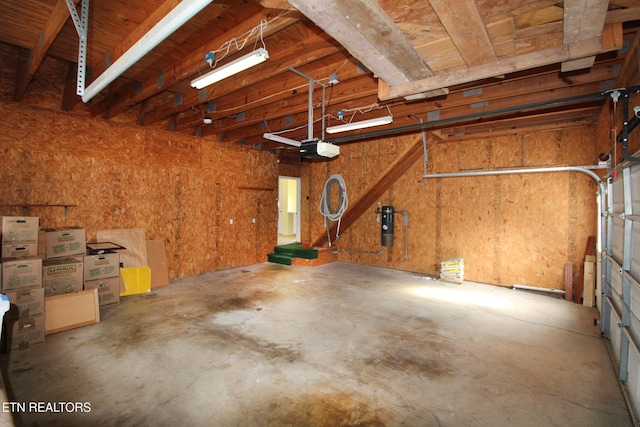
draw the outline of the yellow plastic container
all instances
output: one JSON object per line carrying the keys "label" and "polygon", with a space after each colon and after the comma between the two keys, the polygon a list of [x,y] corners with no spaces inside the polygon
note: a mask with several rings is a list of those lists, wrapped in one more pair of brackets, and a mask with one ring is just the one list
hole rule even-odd
{"label": "yellow plastic container", "polygon": [[120,268],[121,276],[126,290],[120,293],[120,296],[125,296],[145,293],[150,292],[151,286],[151,269],[147,266],[138,267]]}

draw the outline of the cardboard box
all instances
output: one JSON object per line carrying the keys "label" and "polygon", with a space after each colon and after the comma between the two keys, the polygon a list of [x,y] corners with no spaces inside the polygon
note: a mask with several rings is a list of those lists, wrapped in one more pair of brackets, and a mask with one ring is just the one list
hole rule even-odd
{"label": "cardboard box", "polygon": [[42,287],[42,259],[37,257],[27,257],[23,258],[8,258],[2,259],[2,292],[4,293],[16,290],[23,289]]}
{"label": "cardboard box", "polygon": [[40,258],[46,259],[46,234],[44,230],[40,229],[39,233],[38,242],[38,247],[37,256],[42,257]]}
{"label": "cardboard box", "polygon": [[95,289],[45,298],[45,334],[51,334],[93,324],[100,322],[100,317],[98,301],[98,293],[96,289]]}
{"label": "cardboard box", "polygon": [[83,290],[84,273],[83,262],[77,258],[62,258],[43,261],[42,273],[43,287],[45,291],[45,297],[69,293],[78,292]]}
{"label": "cardboard box", "polygon": [[24,350],[35,344],[44,343],[45,339],[45,331],[44,327],[45,323],[45,318],[42,314],[37,316],[29,317],[25,317],[17,320],[12,324],[11,331],[9,335],[10,347],[11,350]]}
{"label": "cardboard box", "polygon": [[80,227],[66,227],[64,228],[44,229],[46,245],[46,258],[51,259],[78,256],[84,256],[86,253],[86,236],[85,229]]}
{"label": "cardboard box", "polygon": [[3,244],[1,250],[1,257],[4,258],[13,257],[38,256],[38,243],[13,243],[11,244]]}
{"label": "cardboard box", "polygon": [[25,243],[38,243],[39,223],[39,217],[28,217],[6,216],[2,218],[2,244]]}
{"label": "cardboard box", "polygon": [[111,278],[101,279],[89,281],[85,281],[84,286],[84,290],[94,289],[98,289],[98,296],[99,306],[101,307],[119,304],[120,300],[120,277],[113,277]]}
{"label": "cardboard box", "polygon": [[83,258],[84,264],[84,282],[95,280],[111,278],[115,277],[119,277],[120,271],[119,260],[120,258],[118,253],[109,253],[111,254],[91,255],[86,256]]}
{"label": "cardboard box", "polygon": [[5,293],[8,298],[12,306],[16,306],[16,311],[20,318],[31,317],[44,314],[44,288],[33,288],[29,289],[24,289],[7,292]]}

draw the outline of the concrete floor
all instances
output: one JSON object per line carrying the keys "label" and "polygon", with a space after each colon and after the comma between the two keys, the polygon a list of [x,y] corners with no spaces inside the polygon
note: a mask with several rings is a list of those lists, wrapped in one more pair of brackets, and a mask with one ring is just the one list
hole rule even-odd
{"label": "concrete floor", "polygon": [[262,264],[180,279],[150,293],[122,298],[121,305],[102,310],[102,323],[48,336],[45,344],[0,356],[9,399],[15,402],[88,402],[90,412],[64,413],[13,413],[17,425],[222,426],[600,426],[629,426],[633,425],[598,328],[592,325],[598,311],[552,297],[469,282],[460,285],[444,283],[415,274],[340,262],[313,268]]}

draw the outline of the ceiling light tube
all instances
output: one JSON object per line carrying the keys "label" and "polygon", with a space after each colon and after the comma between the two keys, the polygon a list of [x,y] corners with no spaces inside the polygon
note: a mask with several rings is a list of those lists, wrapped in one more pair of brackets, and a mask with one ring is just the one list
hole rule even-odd
{"label": "ceiling light tube", "polygon": [[326,132],[331,134],[332,133],[344,132],[347,131],[372,127],[382,125],[389,124],[393,122],[393,116],[384,116],[377,118],[354,122],[328,127],[326,128]]}
{"label": "ceiling light tube", "polygon": [[263,136],[265,139],[290,145],[294,146],[299,147],[301,146],[301,142],[299,141],[284,137],[275,134],[269,133],[264,133]]}
{"label": "ceiling light tube", "polygon": [[254,66],[263,62],[269,58],[268,51],[264,48],[260,48],[250,53],[243,56],[223,66],[214,69],[208,73],[191,81],[191,86],[197,89],[201,89]]}
{"label": "ceiling light tube", "polygon": [[137,41],[86,88],[82,97],[83,102],[87,103],[96,95],[139,60],[169,36],[214,0],[183,0],[152,28]]}

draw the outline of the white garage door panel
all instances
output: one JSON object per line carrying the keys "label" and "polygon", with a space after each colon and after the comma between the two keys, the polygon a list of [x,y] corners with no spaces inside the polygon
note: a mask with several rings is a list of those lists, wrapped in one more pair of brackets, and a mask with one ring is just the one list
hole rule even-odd
{"label": "white garage door panel", "polygon": [[636,278],[640,278],[640,223],[634,220],[632,223],[631,244],[630,270],[632,277]]}
{"label": "white garage door panel", "polygon": [[621,338],[622,330],[619,325],[621,321],[615,309],[611,310],[610,323],[610,330],[611,342],[613,353],[616,363],[620,363]]}
{"label": "white garage door panel", "polygon": [[637,184],[640,183],[640,168],[638,165],[634,165],[631,169],[630,176],[631,174],[631,184],[630,190],[632,205],[632,214],[636,215],[640,215],[640,185]]}
{"label": "white garage door panel", "polygon": [[[608,204],[608,218],[604,240],[608,244],[606,262],[603,263],[603,290],[609,297],[603,300],[603,332],[611,339],[612,355],[617,372],[628,395],[630,404],[636,412],[640,412],[640,352],[636,346],[640,339],[640,164],[625,167],[614,181],[609,181]],[[621,266],[628,269],[624,272]],[[609,289],[605,288],[608,282]]]}
{"label": "white garage door panel", "polygon": [[640,343],[640,285],[634,281],[631,281],[630,305],[631,317],[630,333],[633,338],[636,342]]}
{"label": "white garage door panel", "polygon": [[631,399],[634,403],[634,407],[638,407],[638,402],[640,402],[640,354],[635,346],[632,342],[630,345],[628,367],[627,389]]}
{"label": "white garage door panel", "polygon": [[618,217],[614,217],[613,220],[613,231],[612,229],[613,236],[611,252],[612,257],[618,262],[621,266],[623,262],[623,257],[624,249],[623,245],[624,241],[624,220]]}
{"label": "white garage door panel", "polygon": [[624,196],[623,187],[623,180],[620,176],[620,178],[614,180],[612,184],[612,192],[611,196],[613,212],[621,213],[624,212],[624,203],[623,194]]}
{"label": "white garage door panel", "polygon": [[611,281],[611,301],[619,313],[623,312],[622,311],[622,275],[616,270],[612,272]]}

